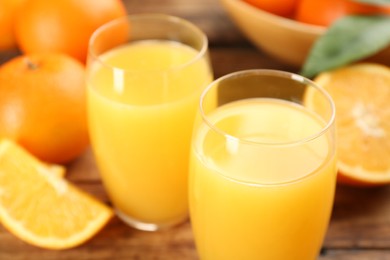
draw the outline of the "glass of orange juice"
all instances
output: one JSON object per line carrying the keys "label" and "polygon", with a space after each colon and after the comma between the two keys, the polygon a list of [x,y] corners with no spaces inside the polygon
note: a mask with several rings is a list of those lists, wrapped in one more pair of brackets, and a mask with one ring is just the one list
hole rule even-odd
{"label": "glass of orange juice", "polygon": [[90,40],[87,70],[89,128],[92,147],[103,183],[119,217],[125,222],[134,228],[151,231],[167,228],[184,221],[188,216],[188,167],[192,129],[201,91],[212,81],[212,72],[208,56],[208,44],[206,35],[193,24],[180,18],[161,14],[139,14],[120,18],[103,25],[93,34]]}
{"label": "glass of orange juice", "polygon": [[254,260],[262,259],[283,260],[310,260],[317,259],[327,229],[333,203],[336,180],[335,145],[335,108],[332,100],[326,92],[304,77],[286,72],[270,70],[248,70],[229,74],[213,82],[202,94],[193,137],[189,181],[190,215],[197,249],[201,260],[233,260],[237,259]]}

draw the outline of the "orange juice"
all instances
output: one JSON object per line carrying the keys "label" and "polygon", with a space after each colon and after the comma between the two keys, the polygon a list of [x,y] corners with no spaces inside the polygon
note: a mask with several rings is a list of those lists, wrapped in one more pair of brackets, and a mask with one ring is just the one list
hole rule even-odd
{"label": "orange juice", "polygon": [[135,43],[130,43],[111,50],[100,57],[104,64],[98,62],[92,64],[88,85],[89,126],[95,156],[107,191],[120,216],[143,223],[153,223],[163,226],[181,220],[187,216],[188,208],[187,195],[188,161],[193,120],[200,93],[211,80],[211,73],[206,57],[196,58],[198,54],[195,50],[182,44],[168,41],[142,41]]}
{"label": "orange juice", "polygon": [[[208,115],[209,124],[200,124],[193,141],[190,181],[190,201],[191,219],[198,251],[202,260],[270,259],[275,260],[313,260],[317,258],[327,227],[331,212],[335,188],[336,169],[333,149],[328,135],[324,134],[312,139],[298,142],[321,131],[324,127],[324,122],[301,106],[287,101],[265,98],[255,98],[235,102],[219,107]],[[209,127],[213,124],[218,130]]]}

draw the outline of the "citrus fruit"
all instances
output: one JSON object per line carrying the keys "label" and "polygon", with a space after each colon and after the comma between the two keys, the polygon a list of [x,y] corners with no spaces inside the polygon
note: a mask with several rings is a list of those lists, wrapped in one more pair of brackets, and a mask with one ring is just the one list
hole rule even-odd
{"label": "citrus fruit", "polygon": [[25,0],[1,0],[0,3],[0,51],[16,48],[17,45],[16,42],[14,30],[14,26],[16,19],[19,7],[22,5]]}
{"label": "citrus fruit", "polygon": [[40,159],[52,163],[66,163],[80,155],[89,144],[86,109],[85,67],[79,61],[67,55],[56,53],[21,55],[3,64],[0,68],[0,136],[7,137],[14,140]]}
{"label": "citrus fruit", "polygon": [[[364,186],[381,185],[390,183],[390,106],[389,102],[390,98],[390,68],[383,65],[371,63],[360,63],[351,65],[319,74],[314,80],[317,84],[325,89],[333,98],[336,108],[337,150],[339,175],[338,173],[339,182]],[[306,97],[312,106],[321,107],[321,102],[316,102],[314,95]]]}
{"label": "citrus fruit", "polygon": [[381,14],[390,15],[390,6],[382,6],[364,3],[353,0],[300,0],[297,7],[295,19],[301,22],[317,25],[324,26],[329,26],[338,19],[346,15],[370,15]]}
{"label": "citrus fruit", "polygon": [[244,1],[256,7],[268,12],[273,13],[273,14],[287,17],[292,15],[294,13],[298,0],[277,0],[279,1],[271,0],[246,0]]}
{"label": "citrus fruit", "polygon": [[89,39],[92,33],[99,27],[109,21],[122,16],[126,15],[126,10],[123,4],[120,0],[58,0],[54,1],[50,0],[35,0],[26,2],[20,10],[16,24],[16,35],[19,46],[23,52],[28,53],[54,51],[65,53],[85,62]]}
{"label": "citrus fruit", "polygon": [[52,249],[62,249],[74,247],[83,243],[92,237],[105,226],[113,214],[111,209],[93,197],[82,191],[64,179],[57,176],[48,171],[47,167],[21,147],[9,140],[3,139],[0,144],[0,221],[9,231],[24,241],[36,246]]}
{"label": "citrus fruit", "polygon": [[[51,164],[47,164],[46,167],[47,167],[47,171],[51,172],[55,175],[59,177],[64,177],[66,172],[66,168],[65,167],[61,165]],[[42,164],[44,165],[43,161]]]}

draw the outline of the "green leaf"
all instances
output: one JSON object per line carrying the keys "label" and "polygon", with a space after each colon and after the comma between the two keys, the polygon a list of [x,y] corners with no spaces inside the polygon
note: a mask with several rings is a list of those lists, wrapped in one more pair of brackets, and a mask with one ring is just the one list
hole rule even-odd
{"label": "green leaf", "polygon": [[359,60],[370,56],[378,52],[388,46],[390,42],[390,16],[364,16],[350,15],[337,20],[314,44],[302,69],[301,74],[307,77],[313,77],[320,72],[336,68]]}
{"label": "green leaf", "polygon": [[354,0],[354,2],[358,2],[372,5],[383,6],[390,6],[390,0]]}

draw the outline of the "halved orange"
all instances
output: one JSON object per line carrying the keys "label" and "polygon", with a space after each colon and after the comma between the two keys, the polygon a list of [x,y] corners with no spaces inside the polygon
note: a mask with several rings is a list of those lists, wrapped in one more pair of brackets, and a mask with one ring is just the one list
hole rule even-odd
{"label": "halved orange", "polygon": [[[390,183],[390,68],[386,66],[372,63],[360,63],[350,65],[337,69],[319,74],[314,80],[317,84],[325,89],[333,98],[336,108],[337,154],[338,152],[338,178],[339,182],[353,185],[366,186],[374,186],[388,184]],[[320,102],[316,102],[312,96],[311,104],[320,107]]]}
{"label": "halved orange", "polygon": [[[4,138],[0,143],[0,222],[12,233],[24,241],[36,246],[52,249],[63,249],[77,246],[91,238],[106,224],[113,214],[110,208],[93,197],[82,191],[57,174],[53,174],[53,168],[35,158],[18,145]],[[60,168],[54,168],[54,172],[58,173]]]}

